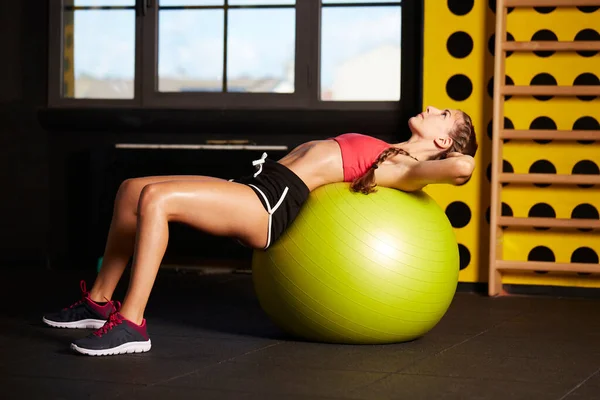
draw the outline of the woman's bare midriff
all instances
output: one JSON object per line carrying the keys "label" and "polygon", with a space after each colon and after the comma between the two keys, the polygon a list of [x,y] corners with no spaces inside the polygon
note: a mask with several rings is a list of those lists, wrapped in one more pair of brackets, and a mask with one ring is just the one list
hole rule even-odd
{"label": "woman's bare midriff", "polygon": [[[343,163],[340,146],[335,140],[329,139],[327,140],[318,140],[305,143],[295,148],[278,162],[286,166],[302,179],[311,191],[320,186],[336,182],[342,182],[344,178]],[[375,171],[375,180],[378,186],[393,186],[403,176],[403,172],[412,161],[409,157],[400,154],[389,158]]]}
{"label": "woman's bare midriff", "polygon": [[311,191],[320,186],[331,183],[343,181],[343,165],[340,147],[338,143],[334,140],[329,139],[327,140],[319,140],[307,142],[295,148],[278,162],[286,166],[303,180]]}

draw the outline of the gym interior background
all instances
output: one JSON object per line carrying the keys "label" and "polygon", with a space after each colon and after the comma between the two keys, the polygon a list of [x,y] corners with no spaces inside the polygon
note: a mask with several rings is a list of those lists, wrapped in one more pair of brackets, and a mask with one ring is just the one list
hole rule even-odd
{"label": "gym interior background", "polygon": [[[600,315],[598,274],[521,273],[504,275],[503,281],[515,292],[552,296],[485,296],[472,290],[486,292],[488,268],[493,57],[495,2],[487,0],[403,0],[400,13],[356,24],[356,16],[375,15],[392,3],[371,7],[346,10],[333,0],[324,9],[324,62],[329,69],[339,66],[342,85],[330,79],[319,93],[319,37],[314,26],[321,12],[318,0],[296,0],[297,27],[290,20],[290,0],[260,0],[264,3],[287,3],[282,9],[233,10],[226,22],[218,0],[160,0],[165,4],[214,4],[210,10],[170,9],[161,13],[178,13],[165,37],[150,21],[157,18],[154,0],[62,0],[48,0],[0,1],[0,175],[2,183],[0,237],[0,366],[2,399],[84,398],[307,399],[598,399],[600,391]],[[407,119],[429,104],[465,109],[473,118],[480,146],[475,174],[465,187],[438,186],[427,188],[451,221],[459,243],[461,289],[440,323],[420,340],[383,346],[332,345],[291,340],[275,327],[258,303],[249,273],[201,274],[161,270],[147,308],[153,349],[148,353],[101,359],[75,356],[67,348],[73,339],[90,334],[83,330],[57,330],[42,326],[41,315],[76,301],[79,280],[93,281],[110,219],[113,196],[121,180],[138,175],[184,173],[231,177],[247,173],[265,145],[274,159],[298,143],[350,131],[370,134],[392,142],[405,139]],[[598,219],[600,204],[598,187],[510,185],[503,186],[503,215]],[[504,259],[573,261],[598,266],[600,247],[597,231],[520,230],[504,228]],[[506,100],[504,127],[512,128],[599,130],[599,98],[511,98]],[[505,143],[504,171],[599,174],[599,142],[509,142]],[[507,59],[507,81],[516,84],[598,85],[600,53],[511,53]],[[508,29],[513,40],[599,40],[600,14],[598,7],[510,10]],[[171,265],[249,267],[249,252],[232,241],[207,237],[176,225],[165,261]],[[225,82],[230,93],[223,94],[223,64],[241,72],[280,65],[278,79],[265,79],[261,73]],[[226,52],[223,32],[255,21],[247,16],[270,16],[258,41],[249,32],[230,36]],[[293,64],[273,61],[267,48],[281,45],[295,34],[299,37]],[[365,37],[367,54],[347,64],[327,61],[328,51],[353,49]],[[200,65],[186,48],[192,42],[212,55]],[[355,89],[389,101],[335,101],[356,97]],[[153,60],[162,43],[170,50],[157,72]],[[209,79],[190,78],[178,64],[191,70],[212,71]],[[295,94],[280,96],[239,91],[289,91],[294,81]],[[268,62],[255,64],[251,51],[256,43]],[[226,150],[228,144],[254,144],[253,150]],[[126,278],[113,297],[122,301],[127,282]],[[168,149],[152,149],[152,144],[179,145]],[[112,67],[125,67],[127,73],[118,77]],[[380,48],[381,36],[396,44]],[[189,16],[207,12],[210,20]],[[213,44],[198,39],[213,34]],[[328,30],[337,17],[339,29]],[[91,3],[107,7],[87,9]]]}
{"label": "gym interior background", "polygon": [[[0,37],[2,51],[0,103],[2,121],[0,138],[4,217],[0,229],[0,264],[8,268],[94,269],[102,252],[114,195],[120,181],[128,177],[155,174],[201,174],[229,177],[247,173],[250,161],[259,157],[263,150],[241,151],[206,149],[179,149],[163,150],[115,148],[115,144],[218,144],[224,141],[283,147],[267,152],[274,158],[299,143],[351,131],[369,134],[394,142],[407,138],[406,120],[428,104],[463,109],[473,117],[480,145],[475,174],[465,187],[438,186],[426,189],[445,209],[456,231],[461,253],[461,282],[467,285],[487,283],[489,218],[494,17],[495,1],[446,1],[402,2],[401,48],[372,49],[378,58],[401,52],[400,101],[386,101],[379,105],[351,102],[324,101],[321,105],[305,101],[310,90],[318,90],[318,40],[307,25],[296,28],[301,48],[296,49],[294,75],[297,95],[283,105],[266,97],[250,106],[233,93],[227,98],[218,96],[220,88],[210,88],[211,96],[196,98],[183,87],[170,88],[168,79],[158,84],[181,92],[152,95],[151,63],[153,44],[144,19],[157,18],[154,10],[137,10],[134,1],[123,1],[125,10],[62,11],[42,1],[2,2],[0,20],[7,34]],[[89,76],[77,77],[77,51],[87,51],[97,45],[98,62],[110,44],[90,42],[78,47],[77,28],[73,24],[78,12],[125,14],[131,39],[137,23],[137,41],[124,49],[120,57],[135,61],[136,83],[119,88],[119,79],[99,87],[114,87],[135,99],[110,103],[101,97],[116,97],[115,92],[99,94],[100,100],[80,101],[95,83]],[[599,129],[600,109],[598,98],[514,98],[507,100],[505,126],[527,129]],[[509,14],[508,37],[517,40],[599,40],[600,12],[595,8],[514,10]],[[598,84],[600,59],[594,52],[539,54],[509,54],[506,72],[514,84]],[[505,171],[560,173],[599,173],[600,155],[597,143],[529,143],[506,143]],[[508,185],[503,202],[504,215],[599,218],[600,195],[596,187],[563,188],[551,186],[517,190]],[[505,259],[599,263],[600,239],[590,232],[554,233],[542,230],[514,231],[506,230]],[[183,227],[175,227],[165,262],[199,265],[249,261],[249,252],[230,241],[206,237]],[[542,273],[505,276],[505,283],[543,287],[596,288],[600,283],[597,275]],[[296,12],[308,16],[319,12],[317,2],[297,2]],[[248,90],[231,86],[229,91]],[[194,12],[184,10],[158,12]]]}

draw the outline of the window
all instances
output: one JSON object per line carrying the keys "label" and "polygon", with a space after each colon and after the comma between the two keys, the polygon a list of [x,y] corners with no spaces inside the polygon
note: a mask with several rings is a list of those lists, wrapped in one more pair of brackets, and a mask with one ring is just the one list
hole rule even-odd
{"label": "window", "polygon": [[136,19],[135,0],[108,0],[102,1],[86,0],[64,1],[62,16],[62,48],[60,49],[62,61],[60,76],[50,76],[51,81],[62,78],[62,97],[69,99],[134,99],[134,93],[136,34]]}
{"label": "window", "polygon": [[[385,0],[64,0],[51,3],[49,103],[52,108],[58,106],[210,109],[215,108],[248,109],[288,108],[293,109],[351,109],[374,110],[397,109],[404,99],[414,102],[417,95],[420,25],[416,23],[418,11],[412,2]],[[411,62],[402,64],[402,57]]]}
{"label": "window", "polygon": [[376,6],[374,1],[323,0],[321,13],[320,68],[320,99],[327,101],[400,101],[401,20],[401,3],[396,1],[378,1]]}
{"label": "window", "polygon": [[[252,1],[230,0],[227,7],[220,1],[199,1],[161,0],[159,4],[158,29],[158,90],[162,92],[207,92],[294,93],[295,23],[294,1]],[[202,3],[213,3],[214,5],[202,5]],[[182,3],[190,4],[182,7]]]}

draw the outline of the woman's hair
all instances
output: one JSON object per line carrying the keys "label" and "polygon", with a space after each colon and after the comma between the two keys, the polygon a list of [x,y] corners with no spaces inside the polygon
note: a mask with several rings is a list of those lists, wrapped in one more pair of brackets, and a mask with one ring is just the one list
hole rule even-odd
{"label": "woman's hair", "polygon": [[452,145],[447,149],[441,152],[435,157],[431,159],[445,159],[448,153],[457,152],[474,157],[478,148],[475,131],[472,121],[469,115],[464,112],[459,110],[462,117],[462,120],[457,120],[452,130],[449,135],[453,140]]}
{"label": "woman's hair", "polygon": [[352,183],[350,187],[352,191],[356,192],[360,192],[364,194],[368,194],[375,191],[375,169],[377,169],[380,164],[388,158],[400,154],[410,156],[409,153],[402,149],[393,147],[390,147],[382,152],[377,159],[367,171],[362,176],[355,179]]}
{"label": "woman's hair", "polygon": [[[454,140],[450,147],[430,159],[435,160],[444,159],[450,152],[457,152],[474,157],[478,147],[475,130],[470,116],[462,111],[458,111],[462,114],[462,120],[457,120],[449,136]],[[400,154],[411,156],[408,152],[400,148],[390,147],[382,152],[377,159],[367,171],[367,172],[353,181],[350,186],[351,190],[355,192],[360,192],[364,194],[368,194],[376,191],[375,174],[375,169],[388,158]]]}

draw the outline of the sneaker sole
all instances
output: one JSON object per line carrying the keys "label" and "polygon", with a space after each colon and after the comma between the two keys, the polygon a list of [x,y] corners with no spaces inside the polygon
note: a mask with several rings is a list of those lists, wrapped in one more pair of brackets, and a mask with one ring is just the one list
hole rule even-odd
{"label": "sneaker sole", "polygon": [[91,356],[102,356],[113,355],[148,352],[151,348],[151,343],[150,339],[145,342],[133,342],[125,343],[121,345],[114,348],[109,349],[95,350],[82,348],[72,343],[70,348],[79,353]]}
{"label": "sneaker sole", "polygon": [[89,319],[77,321],[65,322],[58,322],[46,319],[44,316],[42,319],[44,323],[52,327],[58,328],[75,329],[99,329],[105,324],[106,320]]}

